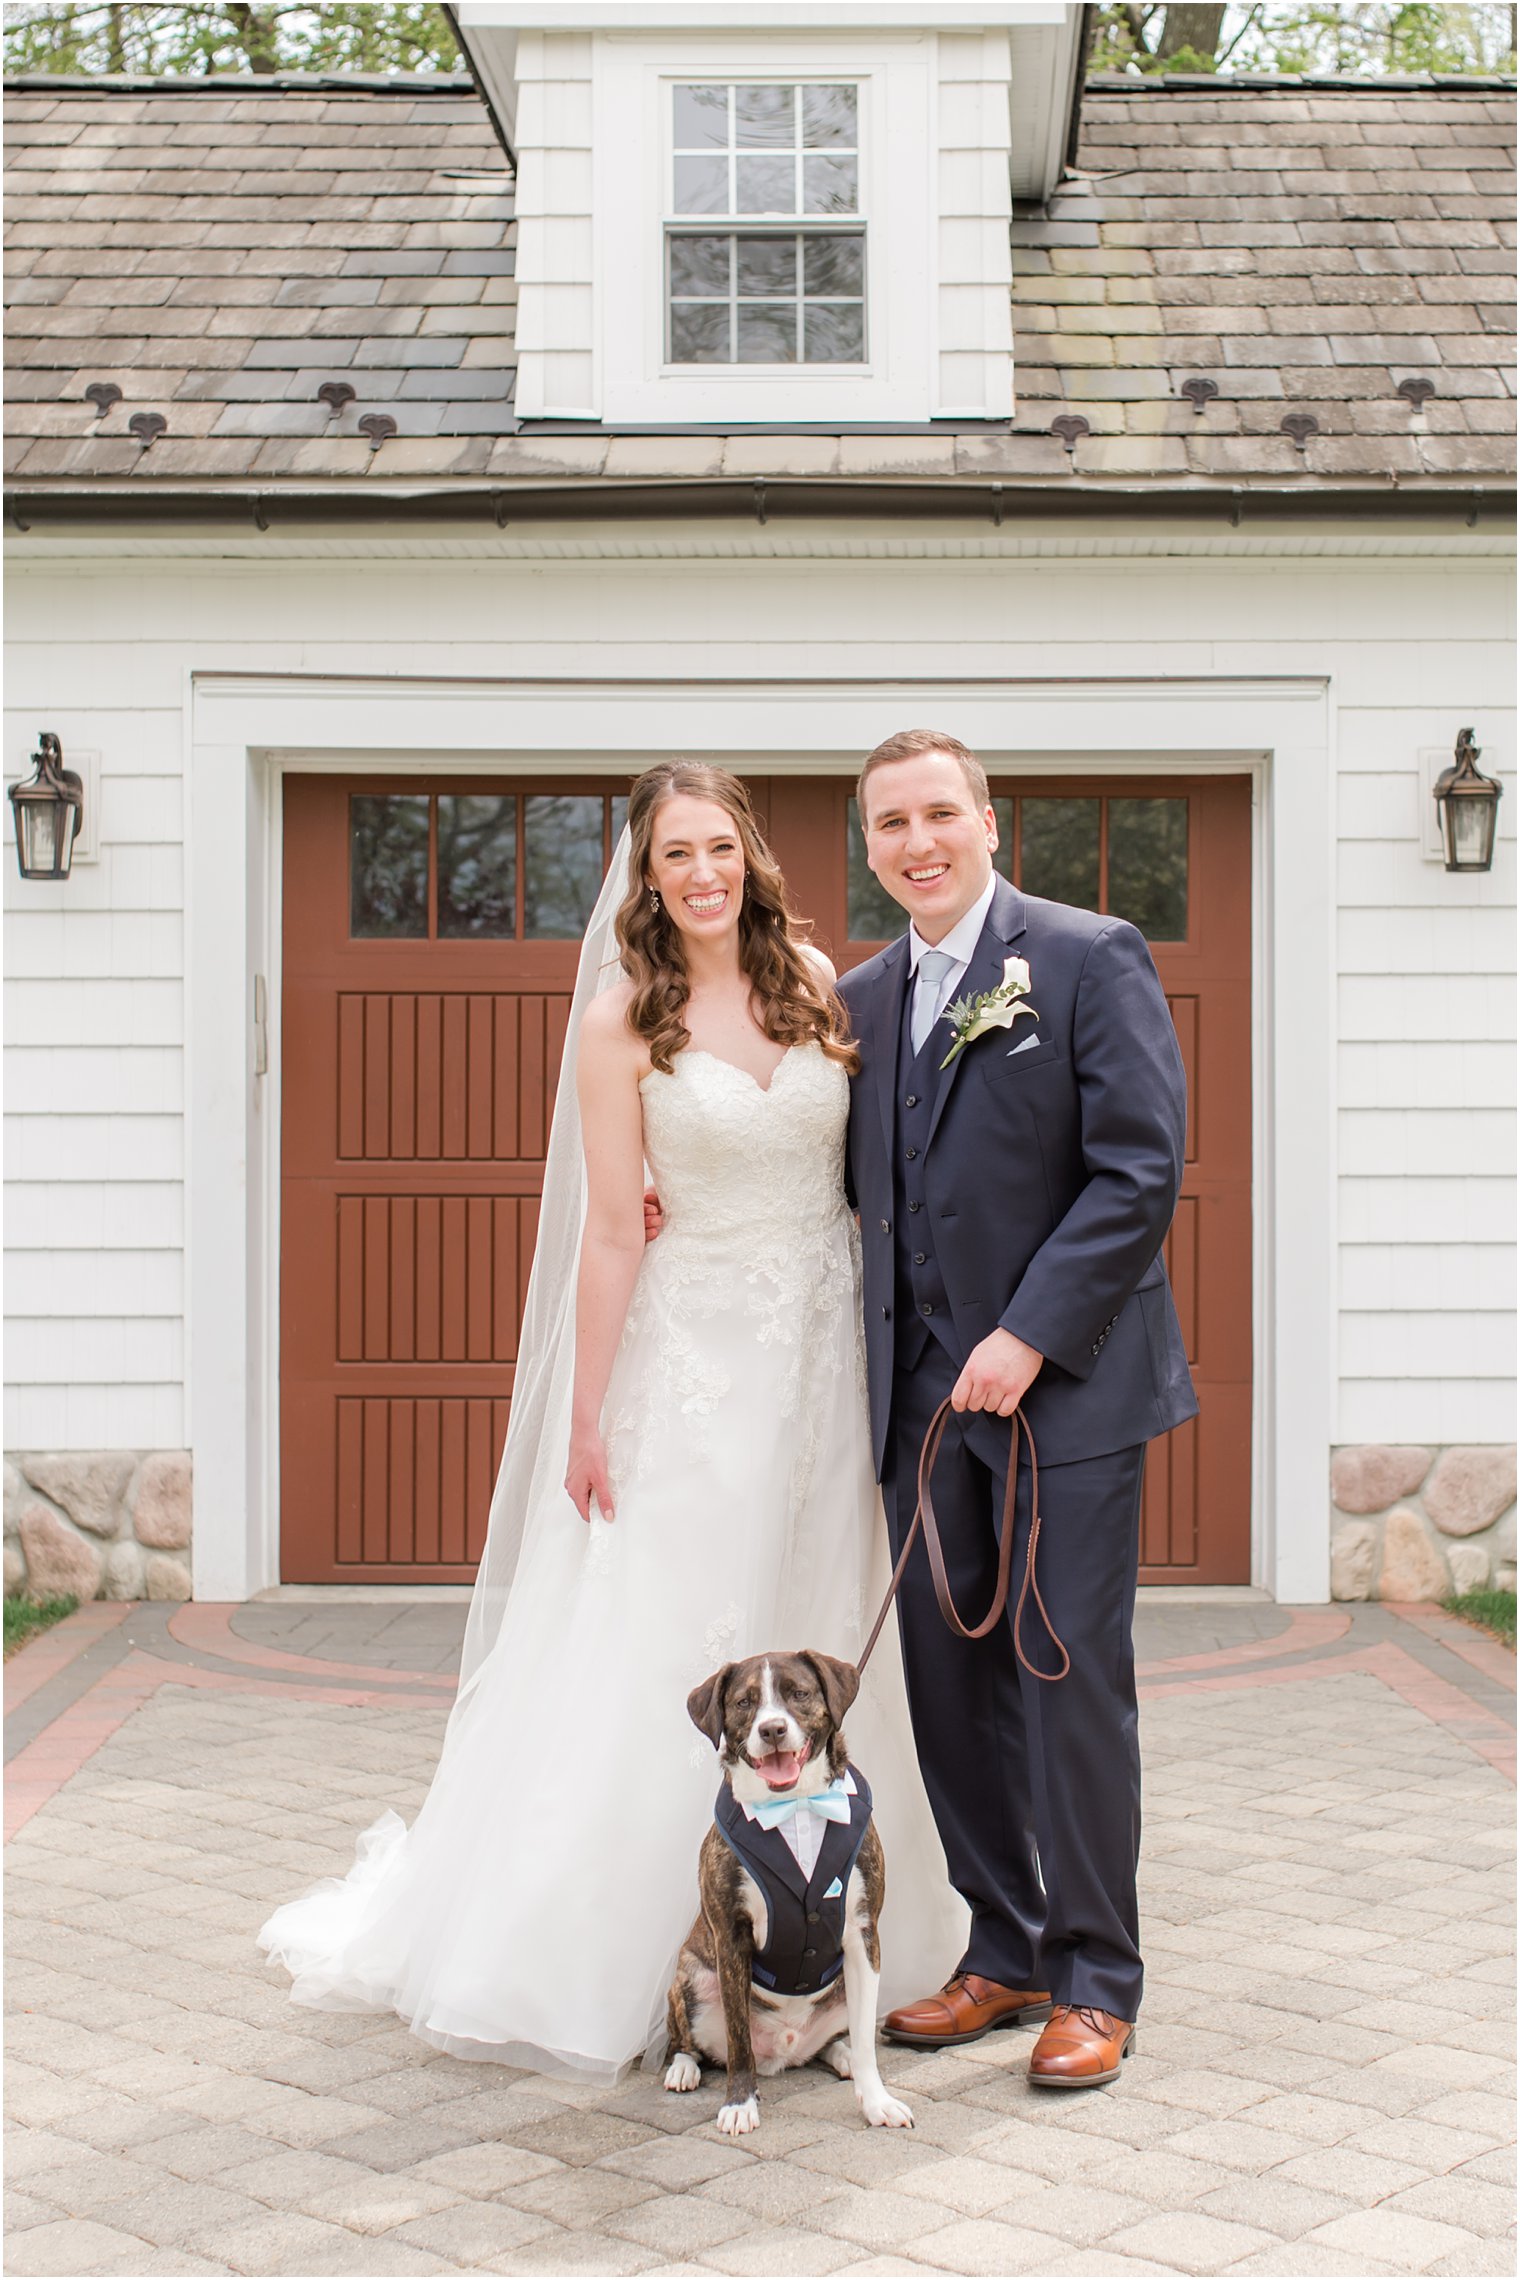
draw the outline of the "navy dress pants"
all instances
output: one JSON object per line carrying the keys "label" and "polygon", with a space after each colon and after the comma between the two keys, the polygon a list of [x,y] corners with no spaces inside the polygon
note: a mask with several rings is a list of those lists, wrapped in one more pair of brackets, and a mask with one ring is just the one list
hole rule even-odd
{"label": "navy dress pants", "polygon": [[[1036,1573],[1052,1622],[1072,1661],[1066,1678],[1044,1683],[1019,1666],[1012,1625],[1031,1523],[1028,1455],[1019,1467],[1015,1552],[1006,1621],[981,1641],[962,1641],[943,1622],[922,1540],[916,1547],[896,1603],[919,1762],[954,1884],[973,1912],[970,1942],[959,1968],[1016,1989],[1047,1988],[1058,2003],[1096,2007],[1133,2022],[1142,1993],[1136,1879],[1140,1835],[1140,1774],[1132,1630],[1145,1445],[1040,1470],[1041,1531]],[[1012,1430],[1011,1421],[980,1415],[949,1421],[934,1469],[933,1491],[952,1595],[968,1626],[983,1619],[993,1592]],[[953,1360],[932,1341],[914,1366],[896,1375],[883,1485],[895,1560],[913,1519],[923,1432],[959,1373]],[[1026,1654],[1043,1670],[1059,1666],[1030,1594],[1020,1634]]]}

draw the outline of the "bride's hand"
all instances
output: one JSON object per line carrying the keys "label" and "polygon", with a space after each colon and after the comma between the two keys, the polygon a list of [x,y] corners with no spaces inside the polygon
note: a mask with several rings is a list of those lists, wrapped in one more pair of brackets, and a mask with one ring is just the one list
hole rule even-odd
{"label": "bride's hand", "polygon": [[609,1485],[605,1445],[599,1432],[573,1436],[565,1486],[582,1519],[589,1523],[591,1502],[593,1498],[602,1518],[610,1523],[615,1517],[613,1501]]}

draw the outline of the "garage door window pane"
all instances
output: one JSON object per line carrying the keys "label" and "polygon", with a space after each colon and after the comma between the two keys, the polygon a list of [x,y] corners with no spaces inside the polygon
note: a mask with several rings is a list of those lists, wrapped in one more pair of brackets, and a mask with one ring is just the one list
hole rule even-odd
{"label": "garage door window pane", "polygon": [[847,933],[851,941],[883,941],[893,939],[906,929],[906,915],[867,867],[864,835],[853,799],[848,809]]}
{"label": "garage door window pane", "polygon": [[600,796],[558,795],[526,798],[524,802],[524,935],[530,939],[577,939],[584,933],[604,875],[603,842],[604,804]]}
{"label": "garage door window pane", "polygon": [[1025,891],[1040,897],[1095,911],[1099,904],[1100,802],[1095,798],[1024,798],[1021,803],[1021,885]]}
{"label": "garage door window pane", "polygon": [[1109,801],[1108,909],[1133,923],[1151,941],[1183,941],[1187,934],[1188,846],[1188,803],[1185,798],[1137,799],[1116,798]]}
{"label": "garage door window pane", "polygon": [[511,938],[515,930],[516,844],[516,801],[512,796],[440,795],[438,802],[438,928],[439,937]]}
{"label": "garage door window pane", "polygon": [[350,803],[350,934],[356,938],[426,938],[428,931],[428,798],[424,795],[354,795]]}

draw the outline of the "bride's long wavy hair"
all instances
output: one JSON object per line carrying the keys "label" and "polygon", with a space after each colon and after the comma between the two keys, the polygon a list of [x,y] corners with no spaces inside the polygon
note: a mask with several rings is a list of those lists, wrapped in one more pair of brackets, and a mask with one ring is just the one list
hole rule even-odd
{"label": "bride's long wavy hair", "polygon": [[787,1047],[812,1042],[853,1073],[859,1065],[843,1005],[822,974],[804,955],[784,879],[760,832],[745,786],[735,775],[705,764],[678,760],[659,764],[642,773],[631,789],[627,819],[631,835],[630,887],[614,921],[622,965],[635,991],[626,1015],[631,1029],[646,1042],[654,1066],[669,1074],[676,1054],[692,1042],[683,1018],[691,987],[680,930],[652,895],[651,852],[657,813],[670,797],[683,794],[715,803],[732,816],[746,866],[739,926],[739,960],[750,982],[759,1025],[770,1040]]}

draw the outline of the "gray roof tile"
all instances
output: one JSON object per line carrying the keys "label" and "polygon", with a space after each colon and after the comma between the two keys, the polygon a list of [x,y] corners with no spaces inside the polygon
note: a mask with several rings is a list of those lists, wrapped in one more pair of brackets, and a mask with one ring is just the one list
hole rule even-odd
{"label": "gray roof tile", "polygon": [[[280,75],[271,82],[13,81],[8,99],[11,465],[24,481],[440,477],[504,482],[816,475],[837,481],[956,476],[1084,484],[1458,482],[1512,471],[1513,93],[1509,84],[1095,79],[1086,91],[1078,169],[1045,209],[1020,207],[1012,224],[1017,403],[1011,431],[964,435],[557,435],[515,432],[515,231],[509,170],[480,101],[465,81]],[[169,431],[146,452],[125,431],[140,409],[163,411]],[[1314,412],[1320,430],[1300,452],[1278,426],[1285,407]],[[1082,411],[1091,431],[1069,453],[1048,430],[1063,407]],[[100,422],[82,393],[92,379],[114,379],[125,398]],[[1418,373],[1439,390],[1422,413],[1397,396],[1397,381]],[[398,425],[375,450],[355,422],[382,407]],[[336,416],[316,396],[323,379],[344,378],[356,395]],[[1199,414],[1180,392],[1189,377],[1210,377],[1218,390]]]}

